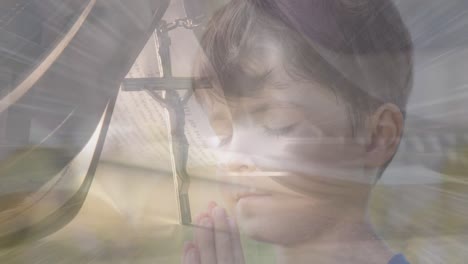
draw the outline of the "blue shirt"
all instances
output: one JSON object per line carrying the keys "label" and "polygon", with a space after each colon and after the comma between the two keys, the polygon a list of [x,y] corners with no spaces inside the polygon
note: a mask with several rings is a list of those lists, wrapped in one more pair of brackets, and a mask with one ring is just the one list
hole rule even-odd
{"label": "blue shirt", "polygon": [[393,256],[391,260],[390,260],[388,264],[409,264],[409,263],[406,259],[402,254],[398,254],[394,256]]}

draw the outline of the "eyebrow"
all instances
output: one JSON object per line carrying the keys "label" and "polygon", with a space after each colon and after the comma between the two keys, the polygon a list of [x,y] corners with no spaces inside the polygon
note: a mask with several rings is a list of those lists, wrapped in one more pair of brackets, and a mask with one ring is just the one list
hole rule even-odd
{"label": "eyebrow", "polygon": [[271,105],[268,103],[264,104],[260,104],[259,106],[257,106],[250,111],[251,114],[258,114],[266,111],[271,108]]}
{"label": "eyebrow", "polygon": [[284,101],[279,104],[274,106],[270,103],[264,103],[259,105],[255,107],[250,111],[248,111],[252,114],[258,114],[266,111],[276,107],[276,108],[283,107],[285,108],[288,107],[300,109],[302,109],[302,107],[298,104],[294,102],[286,101]]}

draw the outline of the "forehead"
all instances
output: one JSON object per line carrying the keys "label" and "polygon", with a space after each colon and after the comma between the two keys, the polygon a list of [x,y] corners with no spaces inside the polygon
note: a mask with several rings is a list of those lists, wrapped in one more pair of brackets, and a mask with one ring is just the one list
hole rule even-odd
{"label": "forehead", "polygon": [[[237,71],[229,72],[231,83],[224,83],[224,87],[221,87],[228,99],[236,105],[242,102],[248,105],[263,103],[288,103],[288,102],[306,107],[310,107],[320,102],[333,100],[336,103],[337,98],[333,92],[322,85],[311,76],[305,76],[299,68],[291,62],[294,58],[289,57],[280,44],[270,38],[266,37],[260,39],[250,50],[243,53],[236,62]],[[238,96],[228,96],[234,94]]]}
{"label": "forehead", "polygon": [[330,93],[324,90],[313,83],[301,83],[293,81],[284,84],[286,88],[270,87],[268,86],[255,96],[247,97],[233,98],[229,100],[229,105],[231,109],[249,113],[263,111],[267,111],[273,109],[290,108],[294,108],[309,115],[318,115],[333,112],[342,108],[342,104]]}
{"label": "forehead", "polygon": [[[270,64],[261,71],[257,68],[251,66],[257,63],[263,66],[260,59],[249,61],[251,68],[248,67],[244,70],[251,69],[250,75],[240,75],[239,78],[243,76],[250,78],[256,74],[260,76],[268,72],[260,89],[253,89],[257,92],[230,96],[226,96],[217,92],[214,98],[206,94],[209,104],[201,102],[212,124],[228,130],[235,124],[248,124],[243,122],[247,121],[264,122],[261,120],[269,120],[277,125],[282,122],[286,124],[293,120],[304,120],[310,126],[325,128],[333,128],[336,134],[341,131],[348,133],[350,121],[346,106],[335,93],[310,79],[292,77],[278,61]],[[252,87],[239,87],[231,86],[230,89],[248,90]],[[214,90],[223,92],[224,87],[216,86]],[[212,86],[220,85],[216,81]]]}
{"label": "forehead", "polygon": [[208,77],[215,92],[225,98],[232,110],[236,109],[249,112],[256,109],[268,109],[276,106],[293,105],[308,112],[325,111],[337,103],[337,98],[333,92],[317,82],[312,78],[306,78],[297,73],[302,69],[297,69],[290,60],[295,59],[288,56],[284,48],[276,38],[265,34],[260,34],[251,40],[249,45],[244,45],[245,49],[233,50],[226,61],[224,69],[213,69],[208,59],[202,53],[200,62],[202,70],[200,75]]}
{"label": "forehead", "polygon": [[246,73],[255,74],[261,74],[274,68],[277,68],[282,65],[286,62],[285,53],[284,47],[280,43],[280,42],[273,37],[265,34],[260,34],[246,44],[245,47],[238,51],[238,59],[234,60],[234,64],[238,64],[238,66],[244,69]]}

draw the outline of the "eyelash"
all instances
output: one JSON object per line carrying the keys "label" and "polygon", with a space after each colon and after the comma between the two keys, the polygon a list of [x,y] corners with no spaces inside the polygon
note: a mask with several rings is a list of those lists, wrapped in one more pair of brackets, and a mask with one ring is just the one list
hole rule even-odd
{"label": "eyelash", "polygon": [[[277,129],[272,129],[265,126],[263,126],[264,133],[271,136],[278,137],[285,135],[291,132],[296,128],[298,124],[293,124],[288,126]],[[220,140],[217,147],[222,147],[230,143],[230,142],[232,138],[233,137],[229,136],[221,139]]]}
{"label": "eyelash", "polygon": [[225,137],[219,140],[218,146],[216,147],[222,147],[230,143],[232,137],[230,135],[229,137]]}
{"label": "eyelash", "polygon": [[289,133],[294,130],[297,125],[298,124],[293,124],[291,125],[277,129],[272,129],[265,126],[263,126],[263,129],[266,134],[277,137],[285,135]]}

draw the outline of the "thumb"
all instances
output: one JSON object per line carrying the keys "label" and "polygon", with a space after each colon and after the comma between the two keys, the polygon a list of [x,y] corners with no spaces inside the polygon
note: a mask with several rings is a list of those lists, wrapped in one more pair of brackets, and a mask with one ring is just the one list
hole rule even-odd
{"label": "thumb", "polygon": [[183,264],[200,264],[200,258],[198,250],[195,245],[195,244],[191,242],[187,242],[184,246],[184,249]]}

